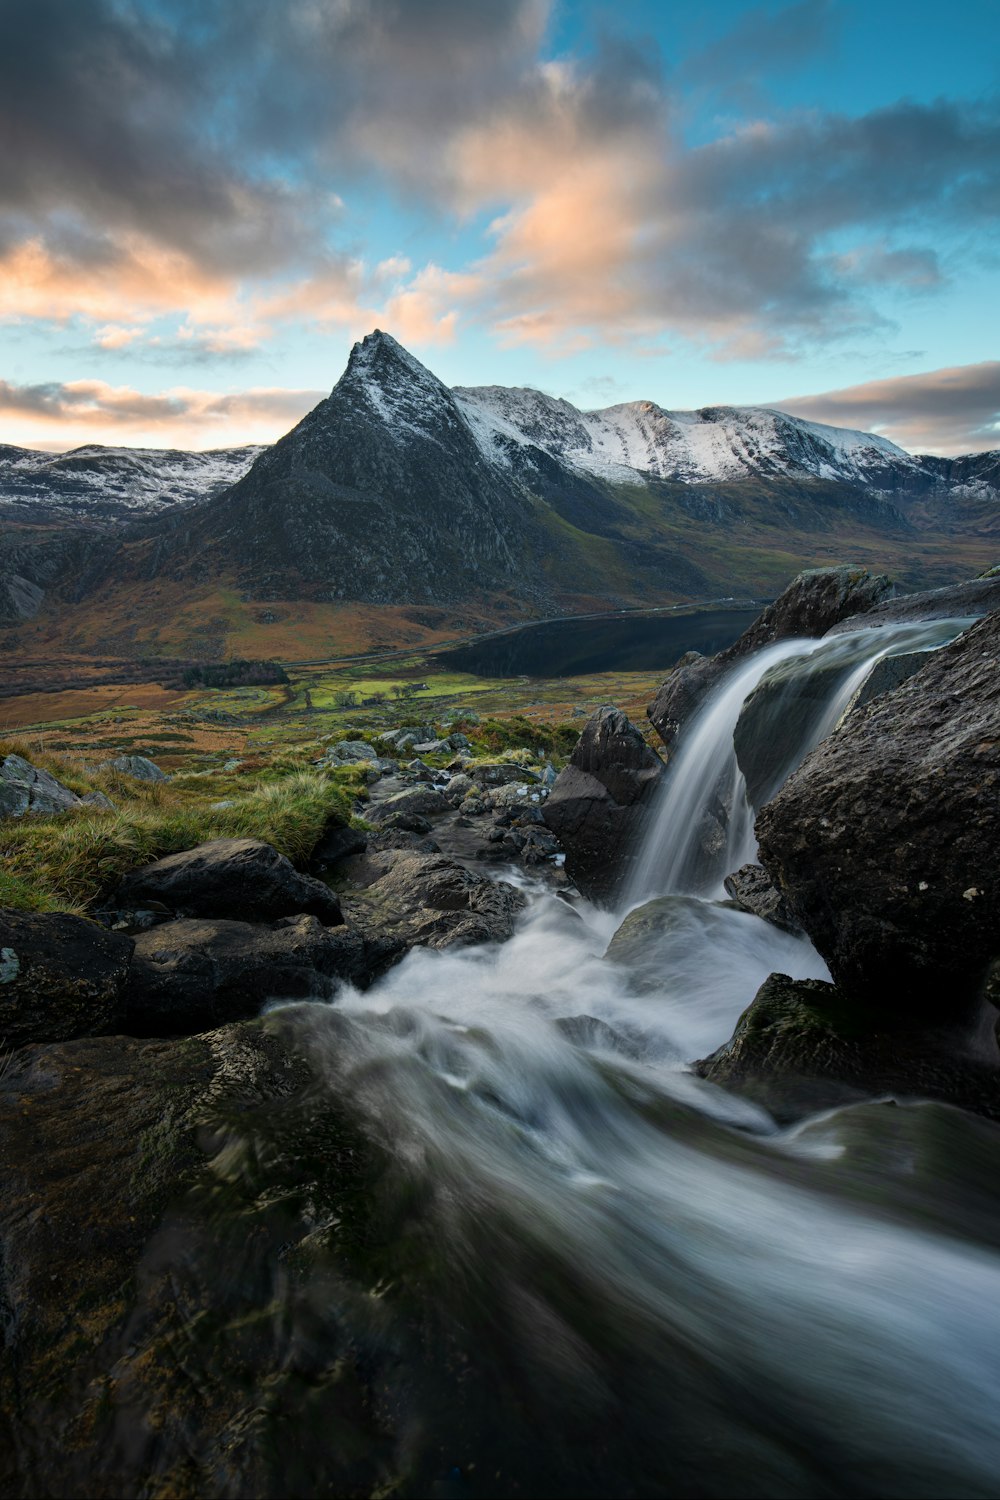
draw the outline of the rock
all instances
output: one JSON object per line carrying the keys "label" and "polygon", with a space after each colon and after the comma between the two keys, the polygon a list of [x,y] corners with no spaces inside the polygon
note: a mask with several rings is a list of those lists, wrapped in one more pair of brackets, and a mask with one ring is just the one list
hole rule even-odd
{"label": "rock", "polygon": [[785,591],[765,609],[731,647],[711,658],[687,656],[664,682],[646,712],[665,746],[671,750],[681,725],[689,719],[709,689],[730,665],[770,643],[796,637],[821,637],[840,621],[870,611],[890,595],[895,585],[884,575],[874,576],[862,569],[848,566],[805,571],[797,576]]}
{"label": "rock", "polygon": [[1000,609],[1000,576],[988,574],[982,577],[928,591],[887,598],[861,614],[847,617],[830,627],[829,634],[839,634],[873,626],[947,618],[979,617]]}
{"label": "rock", "polygon": [[559,775],[543,809],[544,820],[566,853],[566,872],[586,898],[608,906],[627,882],[646,815],[664,774],[663,764],[621,710],[604,706],[593,715],[585,727],[568,766]]}
{"label": "rock", "polygon": [[427,818],[433,818],[452,811],[452,805],[443,793],[430,787],[414,787],[402,791],[373,804],[366,811],[366,820],[377,826],[386,823],[391,819],[398,821],[401,816]]}
{"label": "rock", "polygon": [[28,913],[0,910],[0,1044],[16,1048],[32,1042],[50,1042],[117,1029],[124,1014],[123,996],[133,951],[132,939],[106,931],[93,922],[64,913]]}
{"label": "rock", "polygon": [[474,784],[471,778],[462,772],[451,777],[445,788],[445,794],[453,806],[457,806],[472,792]]}
{"label": "rock", "polygon": [[[363,1309],[373,1247],[393,1244],[392,1214],[377,1228],[376,1202],[391,1191],[392,1159],[348,1120],[334,1084],[324,1084],[321,1048],[334,1052],[343,1022],[329,1007],[310,1007],[308,1027],[285,1013],[199,1037],[168,1041],[109,1036],[23,1050],[0,1081],[0,1239],[4,1269],[4,1359],[0,1368],[0,1491],[5,1495],[125,1496],[157,1491],[193,1496],[375,1493],[385,1473],[407,1473],[409,1489],[426,1492],[435,1472],[427,1458],[414,1474],[409,1424],[381,1415],[380,1400],[405,1401],[396,1337],[381,1343],[366,1336]],[[345,1288],[351,1311],[291,1290],[310,1282]]]}
{"label": "rock", "polygon": [[10,754],[0,759],[0,817],[22,817],[25,813],[50,814],[70,810],[82,806],[82,799],[45,770],[37,768],[19,754]]}
{"label": "rock", "polygon": [[454,732],[448,735],[447,740],[449,747],[454,751],[468,751],[471,747],[471,741],[462,733],[458,732]]}
{"label": "rock", "polygon": [[465,771],[478,788],[495,788],[515,782],[522,782],[540,779],[537,774],[529,768],[516,763],[506,762],[482,762],[468,765]]}
{"label": "rock", "polygon": [[973,1004],[989,961],[1000,952],[1000,893],[996,857],[1000,833],[1000,613],[986,618],[949,645],[929,654],[925,666],[909,680],[849,715],[837,732],[816,748],[757,818],[760,858],[845,992],[864,996],[876,1011],[952,1016]]}
{"label": "rock", "polygon": [[101,769],[113,769],[143,782],[162,782],[170,779],[150,758],[139,755],[122,755],[101,764]]}
{"label": "rock", "polygon": [[516,808],[522,805],[540,805],[543,796],[537,785],[522,782],[508,784],[490,793],[490,803],[495,808]]}
{"label": "rock", "polygon": [[440,845],[426,833],[422,833],[419,829],[396,825],[381,827],[369,837],[368,849],[373,853],[382,851],[404,849],[426,854],[436,854],[441,852]]}
{"label": "rock", "polygon": [[121,905],[139,905],[153,899],[184,915],[265,921],[302,913],[313,914],[329,925],[339,925],[343,918],[336,897],[321,881],[299,873],[287,858],[265,842],[247,838],[215,840],[159,860],[125,876],[116,897]]}
{"label": "rock", "polygon": [[344,893],[344,903],[353,920],[365,928],[402,940],[408,947],[420,945],[438,948],[504,940],[512,935],[516,918],[527,899],[511,885],[477,875],[447,856],[422,854],[403,850],[385,852],[369,859],[367,866],[354,868],[364,888],[356,893]]}
{"label": "rock", "polygon": [[740,908],[787,931],[794,932],[801,931],[781,891],[774,885],[766,871],[760,865],[749,863],[724,879],[725,891]]}
{"label": "rock", "polygon": [[343,765],[370,762],[376,765],[379,759],[378,753],[372,745],[362,740],[344,741],[329,747],[325,754],[324,759],[335,764]]}
{"label": "rock", "polygon": [[449,739],[434,738],[426,741],[414,744],[412,748],[416,756],[421,756],[427,754],[441,755],[450,753],[455,747],[451,745]]}
{"label": "rock", "polygon": [[115,810],[115,805],[102,791],[94,790],[83,795],[80,799],[81,805],[92,807],[98,810]]}
{"label": "rock", "polygon": [[403,944],[388,937],[371,938],[344,926],[327,928],[314,916],[300,915],[264,925],[228,920],[175,920],[138,935],[130,978],[125,993],[125,1029],[135,1035],[189,1034],[257,1014],[268,1000],[329,999],[332,980],[345,981],[364,989],[403,953]]}
{"label": "rock", "polygon": [[338,861],[363,851],[367,845],[368,835],[362,830],[348,825],[332,824],[327,827],[312,854],[313,861],[323,865],[335,865]]}
{"label": "rock", "polygon": [[927,652],[913,652],[882,657],[878,660],[845,709],[844,716],[863,706],[877,697],[898,687],[926,665],[928,660]]}
{"label": "rock", "polygon": [[819,980],[794,980],[783,974],[770,975],[738,1022],[731,1041],[694,1067],[707,1080],[750,1096],[784,1122],[866,1097],[885,1095],[943,1100],[1000,1122],[1000,1053],[993,1044],[993,1059],[985,1059],[970,1033],[931,1030],[879,1023],[833,985]]}

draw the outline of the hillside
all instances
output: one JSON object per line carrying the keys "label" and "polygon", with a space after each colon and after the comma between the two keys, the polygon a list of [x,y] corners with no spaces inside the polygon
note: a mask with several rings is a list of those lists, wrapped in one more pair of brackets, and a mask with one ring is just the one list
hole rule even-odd
{"label": "hillside", "polygon": [[911,587],[949,582],[992,565],[1000,497],[1000,457],[995,453],[948,459],[913,457],[877,435],[826,427],[763,408],[714,407],[673,413],[643,401],[587,413],[536,391],[491,387],[450,389],[388,335],[377,330],[353,348],[345,372],[329,395],[273,447],[190,455],[87,449],[55,458],[12,449],[0,454],[0,626],[7,651],[35,657],[54,654],[309,656],[450,638],[490,624],[598,609],[745,595],[767,598],[799,567],[849,560],[893,571]]}

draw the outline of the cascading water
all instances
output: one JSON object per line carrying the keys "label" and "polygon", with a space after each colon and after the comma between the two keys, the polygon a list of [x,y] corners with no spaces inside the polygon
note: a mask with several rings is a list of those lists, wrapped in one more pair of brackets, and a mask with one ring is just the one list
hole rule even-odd
{"label": "cascading water", "polygon": [[771,794],[832,730],[877,661],[884,656],[931,650],[954,638],[969,620],[941,620],[864,630],[817,640],[786,640],[765,648],[734,668],[713,690],[683,734],[626,892],[625,910],[653,896],[678,892],[722,897],[724,877],[755,858],[754,815],[733,738],[747,698],[779,667],[791,666],[772,705],[766,728],[778,729],[783,716],[817,679],[822,686],[816,710],[807,715],[771,779]]}
{"label": "cascading water", "polygon": [[[780,1131],[763,1111],[697,1080],[685,1065],[727,1039],[737,1017],[768,972],[823,977],[825,969],[808,942],[718,903],[675,893],[651,946],[607,945],[617,918],[567,906],[537,885],[518,933],[504,946],[413,953],[367,993],[342,992],[332,1006],[299,1006],[285,1012],[310,1047],[318,1080],[394,1165],[367,1231],[379,1248],[380,1279],[358,1311],[327,1272],[339,1343],[392,1348],[407,1373],[393,1398],[409,1412],[409,1474],[392,1487],[400,1495],[992,1496],[1000,1469],[1000,1425],[994,1396],[1000,1372],[1000,1218],[993,1205],[1000,1130],[944,1106],[862,1104]],[[938,644],[958,627],[773,646],[723,683],[687,736],[659,817],[671,810],[673,841],[683,847],[714,789],[733,771],[732,734],[743,700],[764,674],[797,656],[806,672],[822,653],[843,653],[808,739],[832,724],[878,655]],[[276,1319],[277,1358],[296,1348],[296,1295]],[[689,879],[684,854],[656,867],[659,891]],[[741,854],[739,830],[716,863],[719,875]]]}

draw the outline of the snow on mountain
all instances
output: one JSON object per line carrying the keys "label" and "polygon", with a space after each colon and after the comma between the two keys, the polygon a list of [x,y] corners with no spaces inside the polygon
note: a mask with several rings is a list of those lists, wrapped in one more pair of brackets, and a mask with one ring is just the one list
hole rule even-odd
{"label": "snow on mountain", "polygon": [[0,507],[33,502],[58,509],[107,516],[156,512],[169,505],[195,503],[221,491],[241,478],[264,448],[256,445],[196,452],[176,450],[135,449],[87,445],[59,455],[0,444]]}
{"label": "snow on mountain", "polygon": [[529,389],[458,388],[454,393],[485,455],[490,461],[510,464],[512,445],[519,443],[543,448],[562,462],[594,476],[620,482],[642,482],[645,474],[683,483],[721,482],[755,476],[800,475],[876,486],[889,468],[921,471],[921,463],[883,437],[807,422],[776,410],[754,407],[712,407],[694,411],[666,411],[650,402],[634,402],[582,413],[568,403]]}

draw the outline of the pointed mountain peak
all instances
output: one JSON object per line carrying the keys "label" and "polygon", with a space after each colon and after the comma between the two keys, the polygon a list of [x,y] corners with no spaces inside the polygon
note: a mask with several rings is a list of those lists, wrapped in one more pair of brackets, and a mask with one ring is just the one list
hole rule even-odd
{"label": "pointed mountain peak", "polygon": [[431,386],[441,386],[441,382],[402,345],[389,334],[378,328],[353,345],[344,377],[376,378],[380,383],[397,380],[405,376]]}
{"label": "pointed mountain peak", "polygon": [[344,374],[334,388],[331,399],[342,398],[355,405],[360,401],[384,420],[392,419],[398,424],[423,427],[429,419],[455,409],[454,401],[447,387],[387,332],[377,329],[353,346]]}

